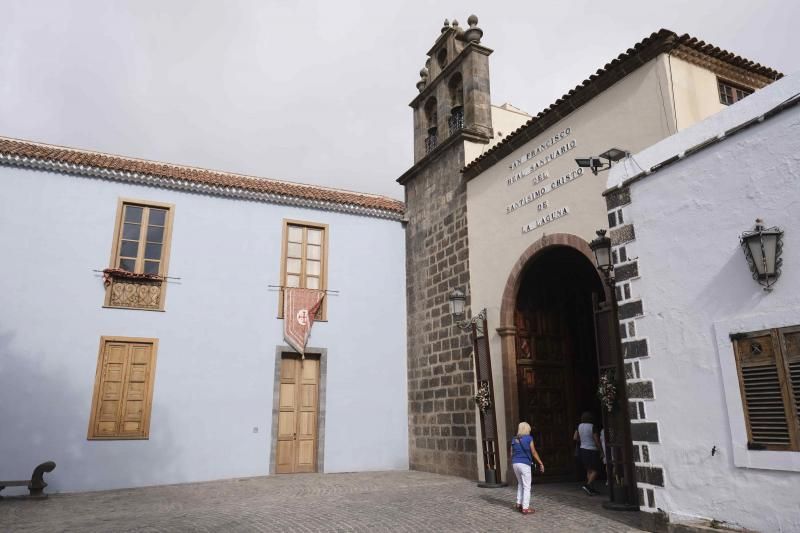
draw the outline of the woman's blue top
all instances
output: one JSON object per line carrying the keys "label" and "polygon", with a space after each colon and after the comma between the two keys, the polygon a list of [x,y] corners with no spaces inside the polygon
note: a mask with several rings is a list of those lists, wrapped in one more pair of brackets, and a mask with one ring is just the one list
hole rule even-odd
{"label": "woman's blue top", "polygon": [[532,461],[532,453],[530,449],[530,446],[533,439],[530,435],[525,435],[520,437],[516,436],[512,438],[512,463],[519,463],[531,465]]}

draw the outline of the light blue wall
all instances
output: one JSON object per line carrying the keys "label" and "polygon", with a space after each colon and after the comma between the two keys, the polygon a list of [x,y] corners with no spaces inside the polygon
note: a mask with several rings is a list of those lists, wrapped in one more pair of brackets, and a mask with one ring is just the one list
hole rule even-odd
{"label": "light blue wall", "polygon": [[[407,424],[404,232],[399,222],[366,217],[202,195],[46,172],[0,166],[0,451],[0,479],[26,479],[36,464],[53,459],[58,468],[46,477],[52,491],[90,490],[263,475],[269,472],[276,345],[285,345],[277,316],[278,294],[266,286],[279,284],[283,217],[329,224],[328,287],[341,292],[328,298],[328,322],[316,322],[308,345],[327,349],[327,390],[324,456],[325,472],[407,469]],[[101,276],[91,271],[108,266],[119,197],[174,203],[175,211],[169,274],[182,279],[168,284],[165,313],[102,308],[104,292]],[[157,337],[159,342],[149,440],[119,441],[87,441],[87,436],[100,336]]]}

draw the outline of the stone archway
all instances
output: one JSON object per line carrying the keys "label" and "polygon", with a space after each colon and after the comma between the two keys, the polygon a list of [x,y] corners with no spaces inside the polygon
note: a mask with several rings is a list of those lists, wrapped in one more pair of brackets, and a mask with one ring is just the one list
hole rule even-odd
{"label": "stone archway", "polygon": [[[523,253],[512,268],[507,279],[501,302],[500,317],[500,326],[496,329],[501,339],[501,354],[504,398],[506,431],[516,418],[519,411],[519,397],[517,383],[516,345],[515,347],[516,327],[514,321],[514,316],[517,298],[526,268],[544,252],[557,247],[565,247],[573,249],[584,256],[594,265],[594,255],[588,243],[578,236],[564,233],[558,233],[544,236],[530,245]],[[603,286],[606,302],[612,297],[611,292],[607,285],[600,281],[599,286]]]}

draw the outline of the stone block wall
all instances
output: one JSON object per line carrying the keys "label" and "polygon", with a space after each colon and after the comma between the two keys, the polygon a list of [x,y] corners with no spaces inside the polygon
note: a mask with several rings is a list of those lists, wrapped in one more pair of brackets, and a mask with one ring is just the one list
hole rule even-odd
{"label": "stone block wall", "polygon": [[642,373],[642,362],[652,356],[649,349],[648,339],[642,335],[637,324],[644,315],[646,304],[636,292],[636,283],[641,275],[637,257],[635,253],[636,242],[635,221],[631,221],[627,208],[632,202],[630,190],[626,187],[615,191],[606,196],[613,260],[615,264],[615,296],[618,301],[618,313],[622,351],[625,362],[627,395],[629,402],[628,408],[631,421],[631,433],[640,509],[652,512],[658,508],[656,501],[657,490],[664,487],[665,475],[663,467],[651,461],[651,447],[658,447],[660,440],[659,423],[648,418],[647,404],[655,400],[655,383]]}
{"label": "stone block wall", "polygon": [[448,296],[456,286],[466,293],[469,283],[468,248],[466,209],[466,184],[460,172],[464,161],[463,142],[455,142],[431,155],[432,159],[405,183],[407,212],[406,242],[409,422],[409,460],[411,469],[459,476],[477,479],[476,444],[476,419],[474,403],[474,374],[470,336],[456,327],[450,314]]}

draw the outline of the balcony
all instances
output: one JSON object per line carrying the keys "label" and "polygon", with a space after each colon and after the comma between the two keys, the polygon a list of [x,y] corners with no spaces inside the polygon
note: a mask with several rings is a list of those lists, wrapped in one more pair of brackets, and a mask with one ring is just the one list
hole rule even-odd
{"label": "balcony", "polygon": [[437,145],[438,141],[437,135],[436,128],[431,128],[429,131],[429,135],[425,139],[425,153],[427,154],[431,152]]}
{"label": "balcony", "polygon": [[464,112],[463,107],[457,107],[452,110],[451,114],[448,119],[449,134],[451,135],[464,128]]}

